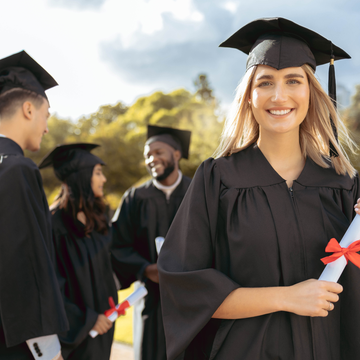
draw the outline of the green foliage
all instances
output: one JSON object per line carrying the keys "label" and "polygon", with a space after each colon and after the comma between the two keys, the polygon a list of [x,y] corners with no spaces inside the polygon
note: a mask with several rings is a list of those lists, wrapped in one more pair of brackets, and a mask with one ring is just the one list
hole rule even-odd
{"label": "green foliage", "polygon": [[[69,120],[62,120],[53,115],[49,121],[49,133],[43,139],[41,150],[35,154],[28,154],[36,163],[57,144],[76,142],[92,142],[102,146],[92,151],[107,163],[104,172],[107,178],[106,191],[116,198],[125,192],[125,190],[144,177],[148,176],[143,159],[143,147],[146,140],[147,124],[166,126],[192,130],[192,134],[189,160],[181,160],[180,165],[184,174],[192,177],[201,162],[212,155],[217,146],[222,127],[222,123],[216,114],[218,109],[205,75],[199,75],[199,82],[203,89],[208,88],[209,96],[205,98],[199,95],[199,89],[193,94],[183,89],[179,89],[167,94],[156,92],[148,96],[139,98],[134,104],[127,108],[121,103],[114,105],[101,106],[97,112],[87,117],[83,117],[74,123]],[[59,181],[55,177],[52,169],[46,169],[42,170],[44,185],[48,196],[59,186]]]}
{"label": "green foliage", "polygon": [[[343,112],[343,117],[345,122],[349,129],[352,138],[356,144],[360,144],[360,85],[356,85],[356,92],[352,99],[350,107]],[[358,172],[360,172],[360,161],[359,154],[354,155],[349,151],[349,157],[351,162]]]}

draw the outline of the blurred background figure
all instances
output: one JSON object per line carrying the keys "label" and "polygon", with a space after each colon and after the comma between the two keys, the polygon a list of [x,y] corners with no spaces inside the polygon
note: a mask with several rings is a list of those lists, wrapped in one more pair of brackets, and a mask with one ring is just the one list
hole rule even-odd
{"label": "blurred background figure", "polygon": [[[109,253],[111,241],[109,230],[108,220],[105,214],[105,208],[103,188],[106,179],[102,172],[103,161],[89,152],[99,145],[82,143],[57,146],[41,163],[40,168],[52,166],[56,176],[62,183],[61,191],[55,203],[51,206],[53,235],[56,254],[56,263],[60,278],[61,287],[70,328],[68,332],[60,336],[64,359],[89,360],[109,359],[114,330],[112,322],[103,314],[109,307],[108,299],[110,295],[117,302],[117,294],[112,272]],[[88,334],[93,328],[100,334],[95,338],[91,338]]]}
{"label": "blurred background figure", "polygon": [[179,162],[181,158],[188,158],[191,132],[172,128],[153,126],[149,125],[144,151],[145,165],[153,178],[137,188],[130,188],[125,194],[113,220],[113,237],[112,260],[113,268],[123,288],[130,286],[134,281],[141,281],[145,282],[148,293],[142,305],[136,307],[134,311],[134,350],[136,360],[166,360],[165,338],[162,321],[157,264],[158,253],[156,249],[155,238],[165,238],[168,230],[190,183],[190,178],[183,176],[179,168]]}

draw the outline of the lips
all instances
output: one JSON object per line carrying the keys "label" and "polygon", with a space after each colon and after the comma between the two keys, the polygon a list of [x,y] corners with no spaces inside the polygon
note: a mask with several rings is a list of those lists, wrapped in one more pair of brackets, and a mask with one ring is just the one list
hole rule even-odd
{"label": "lips", "polygon": [[164,165],[162,164],[156,164],[156,165],[151,167],[151,169],[152,173],[157,174],[158,172],[163,170],[164,169]]}
{"label": "lips", "polygon": [[267,111],[273,115],[279,115],[277,116],[285,115],[291,112],[293,110],[291,109],[288,109],[284,110],[269,110]]}

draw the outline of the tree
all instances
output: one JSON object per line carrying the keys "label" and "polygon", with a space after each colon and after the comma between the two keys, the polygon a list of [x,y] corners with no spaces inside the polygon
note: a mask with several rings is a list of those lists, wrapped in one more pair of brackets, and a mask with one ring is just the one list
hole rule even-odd
{"label": "tree", "polygon": [[194,82],[194,85],[196,89],[196,95],[200,97],[200,99],[206,102],[211,102],[215,100],[215,99],[212,94],[212,90],[213,91],[210,87],[206,74],[199,74],[197,78]]}
{"label": "tree", "polygon": [[[349,129],[352,138],[356,144],[360,144],[360,85],[356,85],[356,92],[351,101],[350,107],[344,111],[343,116],[345,122]],[[349,151],[349,157],[351,162],[358,172],[360,171],[360,160],[358,155],[354,155]]]}
{"label": "tree", "polygon": [[[181,160],[180,165],[184,174],[192,177],[197,168],[202,161],[211,156],[217,146],[222,126],[221,119],[218,118],[216,101],[208,101],[213,95],[205,100],[197,93],[191,93],[183,89],[179,89],[167,94],[156,92],[148,96],[139,98],[135,103],[127,108],[122,103],[101,106],[98,111],[73,123],[68,120],[62,120],[53,115],[49,121],[49,133],[44,138],[41,149],[38,153],[29,155],[37,164],[47,152],[58,144],[76,142],[89,142],[101,145],[101,147],[94,149],[93,153],[103,159],[107,165],[103,170],[107,178],[106,191],[118,198],[131,186],[149,176],[144,165],[143,148],[146,140],[147,124],[167,126],[191,130],[192,134],[189,160]],[[53,170],[42,170],[46,192],[49,197],[60,184],[55,178]],[[202,83],[202,89],[209,87],[206,78]]]}

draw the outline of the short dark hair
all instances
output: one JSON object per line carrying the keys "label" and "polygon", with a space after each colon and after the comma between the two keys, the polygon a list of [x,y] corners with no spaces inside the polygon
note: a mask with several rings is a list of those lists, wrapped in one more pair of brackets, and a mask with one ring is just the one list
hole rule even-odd
{"label": "short dark hair", "polygon": [[24,102],[29,101],[37,108],[38,108],[42,105],[45,98],[42,96],[32,91],[20,88],[13,88],[0,94],[0,119],[7,118],[13,116],[17,109],[22,106]]}

